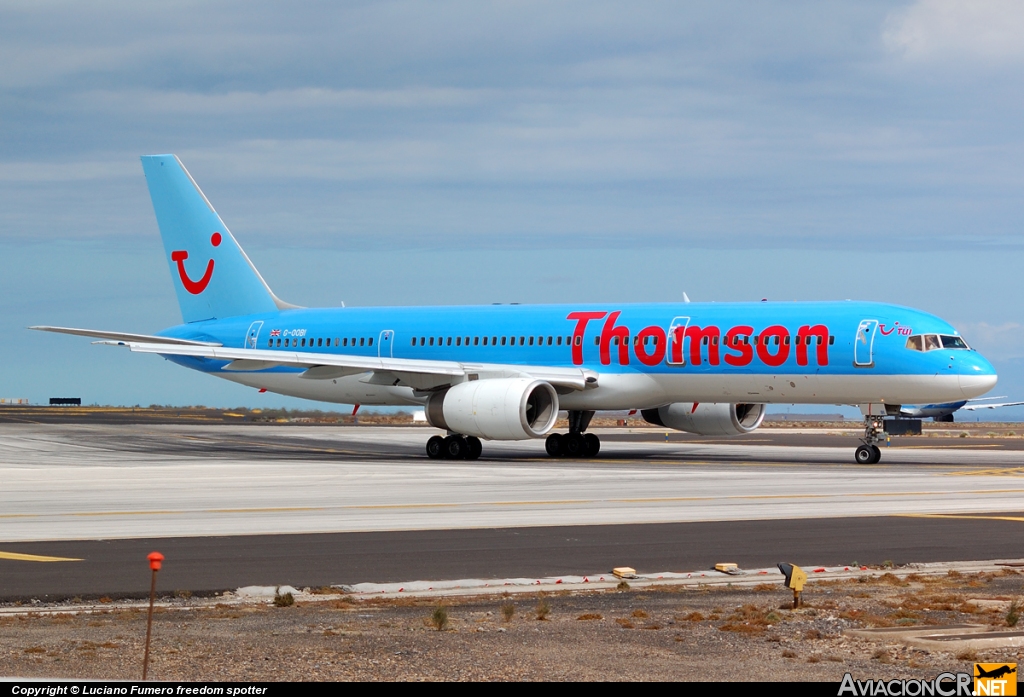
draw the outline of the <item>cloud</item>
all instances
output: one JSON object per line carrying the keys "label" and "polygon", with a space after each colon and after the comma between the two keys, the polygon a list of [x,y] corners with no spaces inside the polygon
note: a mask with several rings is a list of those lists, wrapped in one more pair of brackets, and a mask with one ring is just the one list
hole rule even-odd
{"label": "cloud", "polygon": [[962,323],[960,330],[966,341],[974,348],[979,350],[988,357],[1002,360],[1020,358],[1024,357],[1024,325],[1017,322],[1011,321],[995,324],[982,321]]}
{"label": "cloud", "polygon": [[892,12],[886,19],[882,39],[889,50],[899,53],[913,60],[949,62],[963,59],[994,64],[1021,61],[1024,57],[1024,4],[1017,0],[918,0],[910,7]]}

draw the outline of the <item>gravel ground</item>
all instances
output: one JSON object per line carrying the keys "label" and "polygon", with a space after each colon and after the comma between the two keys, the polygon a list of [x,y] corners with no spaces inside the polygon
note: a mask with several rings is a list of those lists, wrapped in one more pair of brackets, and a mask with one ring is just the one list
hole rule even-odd
{"label": "gravel ground", "polygon": [[[812,585],[805,592],[805,608],[789,610],[790,593],[776,584],[747,588],[673,588],[446,599],[448,625],[442,632],[433,626],[437,599],[355,600],[345,597],[278,607],[265,603],[197,607],[193,601],[178,599],[179,607],[157,611],[154,621],[150,677],[162,680],[316,681],[321,680],[637,680],[735,681],[748,680],[840,680],[847,671],[857,678],[932,678],[942,671],[971,671],[975,660],[1024,662],[1024,649],[1008,649],[975,655],[932,652],[842,635],[844,628],[976,622],[1005,627],[1008,601],[1021,595],[1023,575],[1007,572],[899,579],[891,575]],[[0,618],[0,676],[136,679],[140,676],[146,624],[145,611],[114,608],[100,612],[49,616],[28,614]],[[501,606],[511,603],[514,614],[507,621]],[[544,619],[537,618],[542,605],[550,608]]]}

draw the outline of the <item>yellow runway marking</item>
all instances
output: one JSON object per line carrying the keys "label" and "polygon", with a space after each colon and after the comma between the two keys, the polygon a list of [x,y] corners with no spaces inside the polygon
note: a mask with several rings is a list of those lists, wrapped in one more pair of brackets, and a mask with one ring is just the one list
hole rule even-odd
{"label": "yellow runway marking", "polygon": [[309,507],[280,507],[159,510],[108,511],[93,511],[50,514],[0,514],[0,519],[125,516],[271,513],[359,510],[384,510],[501,507],[613,504],[708,502],[791,500],[795,501],[870,498],[897,496],[912,497],[944,497],[970,495],[1024,494],[1024,488],[1007,489],[946,491],[870,492],[844,494],[784,494],[716,496],[656,497],[641,497],[598,499],[573,499],[451,502],[353,505]]}
{"label": "yellow runway marking", "polygon": [[1004,516],[965,515],[953,514],[895,514],[895,517],[930,518],[952,519],[953,520],[959,519],[982,520],[997,520],[1017,522],[1024,522],[1024,517]]}
{"label": "yellow runway marking", "polygon": [[1015,468],[996,468],[973,470],[965,470],[947,473],[948,476],[1020,476],[1024,475],[1024,467],[1017,467]]}
{"label": "yellow runway marking", "polygon": [[6,552],[0,551],[0,559],[4,559],[20,561],[49,562],[66,562],[81,561],[84,559],[45,556],[25,554]]}

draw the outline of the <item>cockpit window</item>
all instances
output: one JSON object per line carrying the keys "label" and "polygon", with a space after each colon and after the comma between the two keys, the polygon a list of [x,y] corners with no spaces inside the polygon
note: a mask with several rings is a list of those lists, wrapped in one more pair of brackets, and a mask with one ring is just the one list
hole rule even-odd
{"label": "cockpit window", "polygon": [[917,351],[924,351],[925,352],[944,348],[949,349],[958,349],[969,350],[969,346],[958,336],[928,334],[924,335],[916,335],[908,337],[906,345],[906,349]]}

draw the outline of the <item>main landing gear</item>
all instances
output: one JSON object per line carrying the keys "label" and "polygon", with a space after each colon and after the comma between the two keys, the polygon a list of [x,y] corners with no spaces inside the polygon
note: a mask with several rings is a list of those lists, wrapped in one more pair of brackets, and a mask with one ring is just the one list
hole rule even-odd
{"label": "main landing gear", "polygon": [[885,440],[884,423],[883,417],[879,416],[865,416],[865,434],[862,440],[863,444],[856,449],[855,454],[855,459],[858,464],[875,464],[879,462],[881,458],[881,450],[874,444]]}
{"label": "main landing gear", "polygon": [[545,446],[548,455],[555,457],[563,456],[568,457],[595,457],[600,450],[600,439],[593,433],[584,433],[594,415],[595,411],[568,411],[570,433],[566,434],[551,433],[546,439]]}
{"label": "main landing gear", "polygon": [[473,436],[465,436],[453,434],[446,437],[434,436],[429,439],[426,445],[427,456],[432,459],[467,460],[475,460],[479,458],[482,452],[482,445],[480,440]]}

